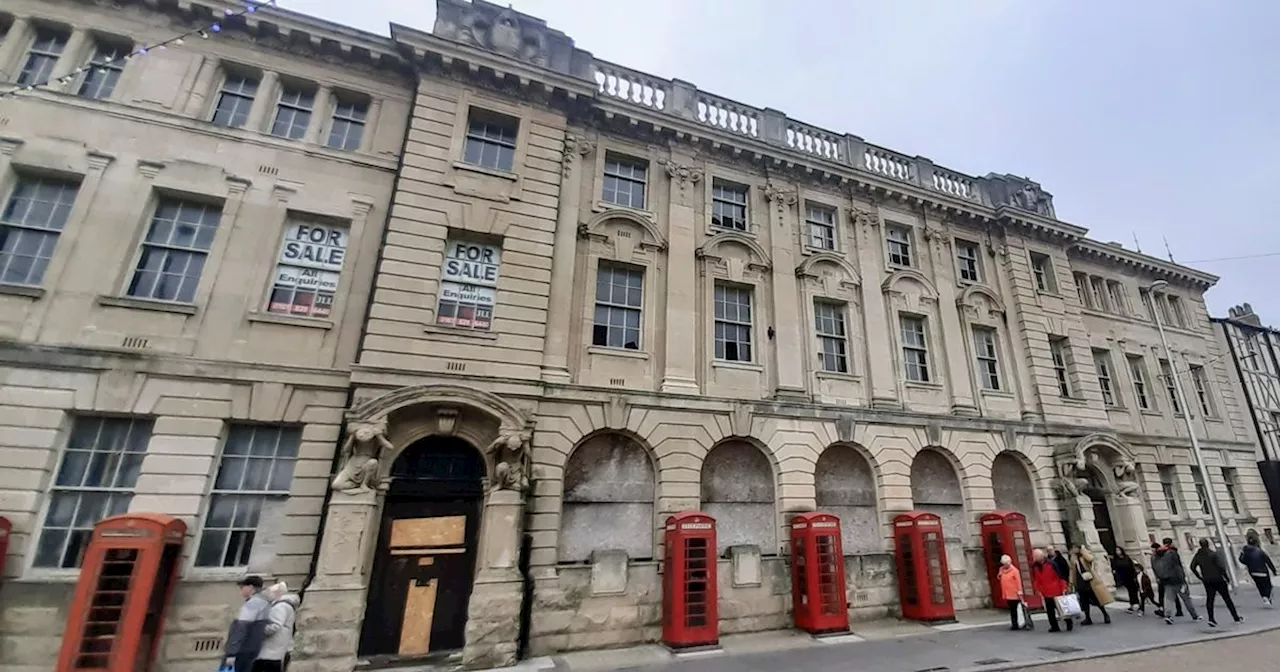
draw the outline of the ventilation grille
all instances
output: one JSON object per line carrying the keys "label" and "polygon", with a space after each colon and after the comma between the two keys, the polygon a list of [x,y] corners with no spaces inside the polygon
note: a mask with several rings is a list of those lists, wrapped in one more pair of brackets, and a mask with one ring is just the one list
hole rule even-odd
{"label": "ventilation grille", "polygon": [[609,384],[612,386],[625,386],[626,382],[625,378],[610,378]]}
{"label": "ventilation grille", "polygon": [[149,347],[149,343],[148,339],[141,337],[128,336],[123,339],[122,343],[122,347],[132,349],[145,349]]}
{"label": "ventilation grille", "polygon": [[261,174],[274,176],[279,174],[279,170],[277,167],[269,165],[264,164],[259,166],[258,172]]}
{"label": "ventilation grille", "polygon": [[454,361],[449,361],[451,362],[447,362],[447,370],[452,371],[465,371],[466,367],[466,363]]}
{"label": "ventilation grille", "polygon": [[220,651],[223,647],[224,641],[222,637],[202,637],[194,640],[193,645],[193,651],[196,653],[206,653]]}
{"label": "ventilation grille", "polygon": [[620,230],[615,233],[620,238],[631,238],[632,234],[630,231]]}

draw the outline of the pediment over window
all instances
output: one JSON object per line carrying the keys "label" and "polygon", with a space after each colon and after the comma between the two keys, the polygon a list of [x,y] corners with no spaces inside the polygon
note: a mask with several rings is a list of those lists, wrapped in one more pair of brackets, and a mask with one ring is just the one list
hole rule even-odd
{"label": "pediment over window", "polygon": [[826,295],[834,295],[840,289],[854,289],[861,285],[861,279],[857,269],[843,257],[831,252],[819,252],[808,256],[795,270],[796,276],[813,284],[821,285]]}
{"label": "pediment over window", "polygon": [[956,304],[970,321],[997,321],[1002,320],[1005,314],[1005,308],[1003,303],[996,293],[989,287],[979,284],[967,286],[957,297]]}
{"label": "pediment over window", "polygon": [[695,250],[695,257],[707,263],[703,270],[710,269],[717,270],[725,277],[736,282],[753,279],[748,276],[757,276],[771,269],[771,264],[765,251],[753,238],[736,232],[724,232],[714,236],[703,245]]}
{"label": "pediment over window", "polygon": [[900,309],[912,311],[919,311],[926,307],[936,304],[938,297],[937,290],[931,281],[920,272],[910,269],[902,269],[894,272],[887,277],[882,284],[882,291],[888,298],[890,304]]}
{"label": "pediment over window", "polygon": [[632,261],[637,251],[652,250],[663,251],[667,250],[667,240],[650,220],[634,213],[622,210],[608,210],[598,214],[588,221],[579,226],[579,237],[612,244],[614,258],[621,261]]}

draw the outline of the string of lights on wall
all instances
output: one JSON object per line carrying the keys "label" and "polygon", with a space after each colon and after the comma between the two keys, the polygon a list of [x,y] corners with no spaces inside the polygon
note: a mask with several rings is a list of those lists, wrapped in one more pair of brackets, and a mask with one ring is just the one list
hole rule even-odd
{"label": "string of lights on wall", "polygon": [[246,4],[245,8],[238,10],[230,8],[225,9],[223,18],[162,41],[137,48],[132,52],[101,61],[92,62],[84,66],[78,67],[68,74],[53,80],[48,79],[44,81],[27,84],[0,93],[0,99],[56,85],[61,86],[73,81],[86,71],[96,68],[104,75],[109,66],[125,62],[148,55],[154,51],[162,51],[172,46],[182,46],[186,40],[194,38],[207,39],[223,31],[223,22],[249,14],[254,14],[260,6],[276,6],[276,0],[267,0],[260,2],[253,0],[245,0]]}

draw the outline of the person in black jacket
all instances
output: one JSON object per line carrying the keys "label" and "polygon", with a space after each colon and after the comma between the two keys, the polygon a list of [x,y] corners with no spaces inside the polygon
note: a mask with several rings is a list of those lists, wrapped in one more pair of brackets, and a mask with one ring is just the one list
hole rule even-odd
{"label": "person in black jacket", "polygon": [[[1155,592],[1156,598],[1152,600],[1155,606],[1154,613],[1159,617],[1166,618],[1164,597],[1166,582],[1160,575],[1157,565],[1160,558],[1164,551],[1163,547],[1158,543],[1153,542],[1151,545],[1152,557],[1152,570],[1156,574],[1157,582]],[[1181,618],[1183,615],[1183,609],[1182,602],[1175,598],[1174,603],[1176,610],[1176,617]]]}
{"label": "person in black jacket", "polygon": [[1190,566],[1192,573],[1204,583],[1207,598],[1206,607],[1209,627],[1217,627],[1214,611],[1215,597],[1221,595],[1235,622],[1240,622],[1244,619],[1238,614],[1228,589],[1229,570],[1221,554],[1211,548],[1209,539],[1201,539],[1199,544],[1200,548],[1193,557]]}
{"label": "person in black jacket", "polygon": [[1124,588],[1128,593],[1129,606],[1126,611],[1132,613],[1138,611],[1141,604],[1136,569],[1132,560],[1122,548],[1116,547],[1114,558],[1110,559],[1116,586]]}
{"label": "person in black jacket", "polygon": [[1268,554],[1260,546],[1259,539],[1253,535],[1249,535],[1246,544],[1239,557],[1239,562],[1244,565],[1254,581],[1263,603],[1267,607],[1271,606],[1272,583],[1271,577],[1277,574],[1276,568]]}
{"label": "person in black jacket", "polygon": [[1069,581],[1070,577],[1070,566],[1068,560],[1063,556],[1059,550],[1051,546],[1048,550],[1051,562],[1061,578],[1065,581]]}

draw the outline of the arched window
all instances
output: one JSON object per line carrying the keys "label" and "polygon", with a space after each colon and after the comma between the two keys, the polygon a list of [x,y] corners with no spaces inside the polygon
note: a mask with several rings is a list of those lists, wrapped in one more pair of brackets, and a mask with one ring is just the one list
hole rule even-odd
{"label": "arched window", "polygon": [[755,545],[766,555],[777,553],[776,519],[773,470],[767,457],[753,445],[742,441],[727,441],[714,447],[705,458],[701,474],[701,497],[704,511],[717,519],[718,552],[736,545]]}
{"label": "arched window", "polygon": [[958,476],[951,462],[941,453],[935,450],[925,449],[918,453],[911,465],[911,489],[915,509],[936,514],[941,518],[946,539],[949,564],[952,569],[962,569],[966,566],[963,554],[963,542],[967,535],[963,495]]}
{"label": "arched window", "polygon": [[559,544],[559,561],[578,562],[588,560],[592,552],[598,550],[624,550],[631,559],[647,559],[653,556],[655,480],[653,466],[646,451],[632,439],[618,434],[603,434],[588,439],[573,451],[565,468],[563,506]]}
{"label": "arched window", "polygon": [[996,456],[993,462],[991,475],[995,504],[998,510],[1018,512],[1026,516],[1030,527],[1039,527],[1038,502],[1034,486],[1028,469],[1018,457],[1006,451]]}
{"label": "arched window", "polygon": [[853,446],[835,445],[826,449],[818,459],[815,472],[816,500],[818,510],[836,515],[841,519],[842,541],[845,555],[855,555],[879,551],[882,546],[882,532],[877,515],[877,493],[875,479],[870,463]]}

